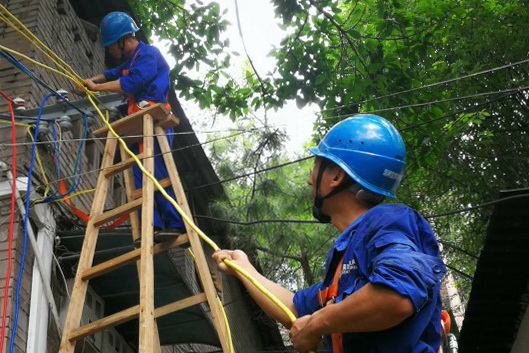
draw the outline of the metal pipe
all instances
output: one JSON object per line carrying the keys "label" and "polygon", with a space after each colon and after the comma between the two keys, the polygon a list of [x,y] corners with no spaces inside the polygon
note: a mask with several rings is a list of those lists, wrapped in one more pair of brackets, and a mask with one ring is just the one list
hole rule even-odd
{"label": "metal pipe", "polygon": [[[51,309],[52,315],[54,319],[56,326],[60,332],[62,330],[62,326],[60,322],[58,311],[53,296],[50,283],[46,279],[44,275],[46,273],[43,271],[44,267],[41,261],[40,254],[38,250],[37,242],[33,230],[30,225],[27,230],[31,246],[35,255],[35,259],[37,264],[38,271],[40,272],[41,276],[40,276],[45,290],[45,294]],[[23,218],[27,211],[18,189],[15,189],[15,195],[18,207]],[[8,178],[11,185],[13,184],[13,176],[12,172],[7,172]],[[26,197],[30,197],[30,195],[26,195]]]}

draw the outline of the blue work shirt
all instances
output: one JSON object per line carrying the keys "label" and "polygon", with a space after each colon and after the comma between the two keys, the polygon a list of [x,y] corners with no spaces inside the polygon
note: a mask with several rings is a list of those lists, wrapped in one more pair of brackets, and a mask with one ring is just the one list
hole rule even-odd
{"label": "blue work shirt", "polygon": [[[165,59],[157,48],[140,42],[131,56],[121,65],[113,69],[105,71],[103,73],[107,81],[114,81],[120,79],[120,84],[123,91],[128,94],[134,96],[136,103],[144,100],[159,103],[166,103],[170,85],[170,80],[169,75],[170,69]],[[128,75],[123,75],[123,70],[129,70]]]}
{"label": "blue work shirt", "polygon": [[[355,353],[390,353],[437,353],[440,345],[441,320],[440,313],[441,309],[440,280],[446,270],[440,256],[438,245],[430,225],[418,212],[403,204],[380,204],[370,209],[357,219],[336,239],[326,261],[326,274],[324,280],[296,293],[294,297],[294,304],[299,316],[310,315],[321,308],[318,301],[318,291],[331,285],[338,262],[343,254],[344,259],[340,278],[338,284],[338,294],[335,302],[339,302],[369,283],[384,285],[409,298],[412,302],[415,310],[414,314],[395,327],[383,331],[363,333],[343,333],[344,352]],[[332,347],[330,337],[326,337],[328,347]],[[328,348],[328,352],[332,352],[332,348]]]}

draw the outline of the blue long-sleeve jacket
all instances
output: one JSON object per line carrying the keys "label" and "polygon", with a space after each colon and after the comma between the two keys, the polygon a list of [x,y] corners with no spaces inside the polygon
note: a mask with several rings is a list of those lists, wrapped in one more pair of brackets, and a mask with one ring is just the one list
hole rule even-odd
{"label": "blue long-sleeve jacket", "polygon": [[[329,253],[326,263],[326,275],[323,281],[297,292],[294,297],[294,304],[300,316],[311,314],[320,309],[318,301],[318,291],[330,285],[335,272],[335,268],[340,256],[344,257],[336,302],[340,302],[368,283],[380,284],[389,287],[402,295],[410,298],[414,307],[414,314],[397,326],[380,332],[358,333],[343,333],[344,352],[353,353],[437,353],[440,343],[441,320],[440,315],[441,307],[440,280],[445,272],[445,267],[441,259],[437,242],[429,224],[418,212],[402,204],[380,204],[366,212],[354,222],[338,237]],[[325,338],[330,344],[330,337]]]}
{"label": "blue long-sleeve jacket", "polygon": [[[157,48],[140,42],[132,55],[121,65],[113,69],[105,71],[103,73],[107,81],[114,81],[120,78],[120,84],[123,91],[128,94],[134,96],[137,103],[143,100],[161,103],[166,103],[170,85],[170,80],[169,75],[170,69],[165,59]],[[129,70],[128,75],[124,75],[124,70]]]}

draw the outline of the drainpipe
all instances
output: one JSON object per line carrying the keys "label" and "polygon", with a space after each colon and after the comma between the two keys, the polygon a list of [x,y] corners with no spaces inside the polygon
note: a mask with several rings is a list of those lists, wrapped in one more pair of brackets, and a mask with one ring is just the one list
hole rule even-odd
{"label": "drainpipe", "polygon": [[[38,240],[36,240],[35,235],[31,226],[28,227],[28,237],[33,251],[35,255],[35,261],[33,267],[32,285],[30,301],[30,314],[28,328],[28,332],[27,353],[37,353],[46,352],[47,345],[48,307],[51,309],[52,315],[58,331],[62,332],[62,327],[59,320],[59,316],[51,288],[50,280],[51,276],[51,266],[53,258],[53,244],[55,232],[55,221],[49,205],[44,204],[35,206],[35,213],[37,214],[38,232]],[[24,217],[26,210],[18,188],[14,191],[18,207],[22,217]],[[11,172],[7,171],[10,187],[12,187],[13,177]],[[16,178],[22,182],[18,185],[27,185],[27,178]]]}

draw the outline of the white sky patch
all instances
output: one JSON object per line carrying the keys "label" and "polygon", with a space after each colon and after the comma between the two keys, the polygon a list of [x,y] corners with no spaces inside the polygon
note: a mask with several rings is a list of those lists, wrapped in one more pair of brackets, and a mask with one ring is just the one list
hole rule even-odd
{"label": "white sky patch", "polygon": [[[269,1],[257,0],[239,0],[238,4],[242,30],[247,50],[254,64],[255,68],[261,77],[267,76],[275,69],[276,60],[268,55],[274,46],[279,46],[286,33],[279,26],[275,17],[273,5]],[[306,154],[303,146],[311,137],[318,107],[314,105],[308,105],[301,109],[297,107],[294,101],[289,101],[279,111],[269,110],[267,116],[269,125],[282,129],[286,132],[288,139],[285,144],[286,152],[291,158],[296,154]],[[232,77],[239,79],[242,75],[242,69],[247,60],[238,29],[234,0],[219,1],[222,10],[229,9],[225,17],[230,23],[225,34],[230,40],[230,45],[227,50],[239,52],[239,56],[232,55],[230,73]],[[201,109],[193,102],[179,98],[191,123],[196,130],[224,130],[237,127],[227,116],[218,116],[213,120],[213,112]],[[161,42],[155,42],[164,53],[170,65],[174,66],[175,61],[167,52],[167,47]],[[197,133],[201,141],[207,141],[209,134]],[[264,111],[260,110],[254,113],[264,122]]]}

